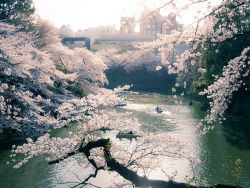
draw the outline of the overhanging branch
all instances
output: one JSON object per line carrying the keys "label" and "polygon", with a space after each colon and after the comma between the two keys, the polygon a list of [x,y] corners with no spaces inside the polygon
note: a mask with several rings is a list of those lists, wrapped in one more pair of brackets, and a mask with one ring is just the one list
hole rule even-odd
{"label": "overhanging branch", "polygon": [[[77,151],[85,154],[89,161],[94,161],[93,159],[89,159],[90,155],[90,150],[94,148],[97,148],[102,147],[104,152],[104,156],[108,167],[109,167],[111,171],[115,171],[121,175],[122,177],[131,182],[137,187],[158,187],[158,188],[162,187],[167,188],[167,187],[172,188],[183,188],[188,186],[184,183],[180,183],[172,181],[156,180],[151,180],[145,177],[142,177],[137,174],[133,171],[129,169],[125,165],[121,164],[115,159],[111,156],[110,150],[112,146],[110,140],[111,139],[99,139],[99,140],[87,142],[89,143],[83,147],[81,145]],[[206,188],[237,188],[234,186],[218,184],[213,186],[209,186]],[[103,167],[97,167],[95,161],[94,163],[90,162],[96,169],[96,172],[101,169],[103,169]],[[62,159],[60,160],[51,161],[49,164],[52,164],[57,163],[64,159]],[[73,155],[73,153],[69,153],[71,154],[67,154],[64,158],[65,159],[66,158]],[[196,186],[190,185],[188,187],[193,188],[197,188],[200,186]],[[86,183],[86,181],[83,182]]]}

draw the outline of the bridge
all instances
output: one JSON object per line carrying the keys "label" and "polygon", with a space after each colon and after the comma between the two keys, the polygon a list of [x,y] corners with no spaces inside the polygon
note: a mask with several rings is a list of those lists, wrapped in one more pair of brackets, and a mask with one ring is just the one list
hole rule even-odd
{"label": "bridge", "polygon": [[135,45],[136,45],[143,42],[153,42],[154,38],[154,36],[153,35],[149,35],[131,34],[118,34],[116,35],[101,35],[95,38],[93,42],[93,44],[91,44],[91,50],[94,51],[104,50],[111,49],[116,49],[119,51],[125,51],[135,49]]}
{"label": "bridge", "polygon": [[90,49],[90,38],[86,37],[66,37],[61,39],[63,40],[61,41],[63,45],[68,46],[73,48],[76,47],[86,47],[89,51]]}

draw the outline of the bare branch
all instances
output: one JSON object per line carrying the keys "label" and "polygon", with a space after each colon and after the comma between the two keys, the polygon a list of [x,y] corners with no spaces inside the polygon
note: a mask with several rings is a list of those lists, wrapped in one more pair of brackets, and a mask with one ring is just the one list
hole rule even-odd
{"label": "bare branch", "polygon": [[[82,182],[72,187],[73,188],[75,188],[81,185],[89,184],[90,183],[86,183],[88,182],[90,178],[95,178],[97,176],[98,170],[99,169],[96,169],[94,174],[91,174],[87,177],[89,178],[87,178]],[[92,184],[91,184],[92,186],[99,187],[94,185]]]}
{"label": "bare branch", "polygon": [[66,71],[67,71],[66,67],[62,61],[60,54],[58,54],[59,58],[60,61]]}

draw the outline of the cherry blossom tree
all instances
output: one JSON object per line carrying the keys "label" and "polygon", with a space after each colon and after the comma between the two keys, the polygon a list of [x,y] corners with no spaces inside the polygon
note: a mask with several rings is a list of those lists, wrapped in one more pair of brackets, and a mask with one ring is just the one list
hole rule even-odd
{"label": "cherry blossom tree", "polygon": [[65,82],[67,78],[68,80],[74,79],[75,75],[63,75],[56,69],[54,64],[49,59],[47,55],[32,47],[32,42],[26,34],[19,32],[17,33],[14,27],[1,23],[1,36],[0,40],[1,46],[1,121],[1,133],[5,127],[6,128],[14,129],[21,133],[28,133],[35,134],[35,132],[42,132],[47,131],[50,125],[55,124],[55,122],[50,113],[54,111],[54,102],[56,102],[56,98],[49,90],[43,89],[53,85],[55,79],[61,82]]}
{"label": "cherry blossom tree", "polygon": [[30,32],[31,32],[34,39],[34,44],[36,48],[43,50],[43,48],[44,48],[51,44],[58,44],[60,41],[59,36],[58,38],[56,29],[49,21],[41,19],[38,15],[36,15],[32,25],[32,28],[30,28]]}
{"label": "cherry blossom tree", "polygon": [[[29,131],[38,128],[34,124],[43,125],[48,130],[46,122],[52,123],[48,121],[50,117],[46,108],[55,107],[61,119],[77,114],[81,114],[89,106],[96,108],[102,106],[113,104],[119,100],[115,95],[115,91],[111,91],[104,89],[97,89],[97,85],[107,82],[102,72],[107,68],[100,59],[84,49],[78,49],[71,51],[62,46],[54,44],[49,45],[42,51],[35,49],[23,33],[15,34],[14,28],[7,25],[1,24],[1,44],[1,67],[3,80],[1,84],[1,121],[2,129],[9,125],[9,121],[15,120],[16,124],[11,124],[21,129],[27,125]],[[149,171],[157,167],[164,157],[183,158],[197,160],[189,151],[187,145],[178,139],[167,134],[149,134],[141,131],[138,121],[130,118],[128,113],[122,114],[101,110],[89,118],[85,117],[70,133],[71,137],[67,138],[51,138],[48,133],[35,140],[27,139],[28,143],[21,146],[13,146],[13,158],[18,154],[24,154],[24,159],[13,167],[18,168],[36,155],[48,155],[47,160],[51,164],[57,163],[72,157],[78,160],[79,164],[84,163],[82,159],[87,159],[87,164],[94,169],[94,174],[90,174],[88,178],[75,184],[75,187],[85,185],[91,177],[95,177],[100,170],[108,170],[115,171],[136,186],[141,187],[184,187],[185,183],[179,183],[169,180],[151,180],[146,177]],[[173,31],[167,35],[159,35],[158,39],[152,43],[147,43],[140,46],[142,51],[150,54],[153,50],[145,50],[145,48],[158,48],[161,55],[161,64],[154,65],[154,69],[159,70],[165,65],[170,73],[189,72],[189,67],[195,65],[201,55],[202,51],[197,51],[199,46],[206,42],[215,43],[222,43],[240,37],[249,35],[249,30],[239,29],[235,25],[244,23],[249,19],[245,19],[240,23],[234,23],[233,17],[238,9],[243,15],[249,8],[249,2],[244,0],[232,0],[218,1],[216,5],[210,0],[188,0],[180,5],[177,0],[168,0],[151,14],[163,8],[174,8],[177,13],[198,4],[206,5],[205,10],[198,10],[198,14],[193,23],[177,31]],[[244,86],[244,79],[249,78],[249,46],[242,51],[240,56],[233,59],[223,69],[222,75],[216,77],[215,83],[199,94],[207,94],[212,99],[210,113],[205,119],[209,123],[215,121],[219,118],[223,118],[223,114],[227,107],[233,92]],[[131,129],[138,137],[134,145],[126,147],[96,133],[102,126],[126,132]],[[83,99],[74,98],[67,89],[68,83],[78,79],[79,81],[88,80],[89,93],[95,89],[96,95],[91,94]],[[126,70],[133,70],[131,65],[135,63],[140,68],[142,60],[128,52],[127,56],[133,57],[132,61],[127,60],[119,61],[118,54],[111,58],[102,53],[103,59],[110,65],[117,61],[125,64]],[[173,56],[176,46],[186,43],[191,48],[179,55]],[[61,81],[56,85],[64,95],[59,96],[47,89],[48,85],[54,88],[56,81]],[[217,14],[227,14],[228,20],[218,18]],[[201,74],[208,71],[202,67],[196,67]],[[213,126],[203,128],[203,134],[213,127]],[[172,90],[174,93],[181,83],[177,83]],[[64,72],[56,69],[56,65],[61,65]],[[213,187],[234,187],[218,184]],[[11,83],[19,83],[13,88]],[[91,85],[92,81],[99,83]],[[186,82],[181,84],[186,88]],[[18,109],[25,109],[24,112]],[[75,119],[71,117],[70,121]],[[193,185],[189,187],[198,187]]]}
{"label": "cherry blossom tree", "polygon": [[[210,130],[214,128],[213,123],[219,120],[220,124],[224,118],[224,113],[231,101],[233,96],[233,93],[238,91],[242,87],[244,87],[246,83],[249,78],[249,74],[250,70],[249,67],[249,63],[250,47],[243,49],[241,56],[237,57],[229,62],[228,65],[223,68],[223,74],[221,77],[217,77],[215,82],[206,89],[198,94],[202,95],[207,94],[207,98],[212,99],[212,102],[210,102],[211,111],[209,115],[206,116],[204,120],[210,125],[203,127],[203,134]],[[245,87],[245,91],[249,90]]]}
{"label": "cherry blossom tree", "polygon": [[118,53],[118,52],[114,50],[102,51],[96,52],[96,55],[100,57],[109,68],[110,69],[114,69],[121,68],[125,70],[128,73],[136,71],[143,69],[145,69],[149,72],[156,72],[156,71],[155,67],[159,64],[161,63],[160,55],[153,49],[143,49],[141,50],[137,50],[129,51],[122,53]]}
{"label": "cherry blossom tree", "polygon": [[[0,95],[1,99],[1,122],[0,131],[7,130],[14,130],[18,134],[38,135],[48,131],[50,127],[60,127],[66,125],[68,121],[81,118],[86,108],[91,102],[87,102],[87,98],[81,98],[76,95],[75,88],[78,87],[80,91],[102,93],[105,97],[106,90],[102,89],[98,90],[96,86],[101,85],[107,82],[106,75],[102,72],[107,68],[104,63],[90,52],[84,49],[80,49],[70,50],[59,42],[45,45],[42,51],[36,48],[36,38],[31,35],[17,31],[15,27],[0,22],[0,35],[1,85]],[[58,68],[58,64],[63,64],[68,72],[64,72]],[[113,102],[115,104],[119,100],[116,96]],[[108,95],[112,96],[112,92],[108,92]]]}
{"label": "cherry blossom tree", "polygon": [[[159,48],[159,52],[161,53],[162,64],[155,68],[159,70],[163,67],[167,66],[169,74],[176,74],[181,73],[185,75],[190,72],[198,72],[203,75],[207,74],[207,70],[203,67],[197,66],[203,52],[206,52],[205,44],[209,44],[216,47],[216,45],[226,43],[236,39],[242,37],[248,40],[250,32],[249,29],[249,1],[241,0],[237,1],[229,0],[215,2],[208,0],[200,0],[196,1],[192,0],[188,1],[184,4],[179,4],[174,0],[168,1],[150,14],[148,16],[158,11],[163,8],[169,8],[174,7],[174,11],[180,15],[185,10],[190,9],[198,4],[201,5],[194,19],[190,24],[185,26],[180,30],[173,30],[171,34],[167,35],[159,35],[158,39],[152,43],[145,43],[139,47],[142,48]],[[231,100],[234,91],[238,91],[240,87],[250,87],[243,80],[249,78],[249,48],[247,47],[242,49],[242,53],[237,57],[229,61],[222,71],[220,75],[214,75],[216,82],[199,94],[208,94],[208,98],[213,100],[210,104],[210,115],[205,119],[208,124],[223,120],[223,114],[228,107],[228,104]],[[182,54],[175,56],[176,60],[172,63],[168,59],[175,54],[176,46],[185,43],[192,48],[186,50]],[[199,127],[205,126],[202,132],[207,132],[207,130],[213,128],[213,126],[206,126],[206,123],[201,123]],[[181,83],[176,83],[186,88],[187,82],[185,79],[180,79]],[[238,79],[236,85],[235,81],[230,81],[235,75]],[[220,49],[214,49],[217,54]],[[172,89],[176,92],[176,87]],[[217,86],[215,90],[215,85]]]}
{"label": "cherry blossom tree", "polygon": [[[142,18],[145,19],[157,13],[162,9],[172,9],[180,18],[182,12],[193,8],[197,9],[197,14],[194,19],[190,24],[176,30],[172,30],[171,33],[161,35],[159,34],[157,39],[154,42],[144,43],[138,46],[142,51],[137,51],[141,54],[147,53],[147,60],[140,58],[144,57],[134,52],[129,52],[122,54],[116,54],[112,51],[108,52],[99,52],[98,55],[102,57],[105,63],[111,68],[118,66],[122,67],[128,72],[129,72],[147,65],[149,71],[157,71],[165,67],[168,71],[169,74],[188,74],[194,76],[212,74],[211,71],[207,74],[207,69],[198,65],[203,53],[208,53],[206,47],[207,44],[213,46],[215,53],[219,53],[220,44],[228,43],[233,40],[241,39],[249,41],[249,2],[242,0],[237,1],[229,0],[215,2],[208,0],[189,0],[185,3],[180,4],[177,0],[165,1],[156,9]],[[222,115],[229,106],[219,102],[223,99],[218,100],[220,101],[210,103],[211,110],[210,110],[213,121],[206,119],[208,123],[212,123],[217,122],[218,118],[223,119]],[[247,52],[248,48],[241,47],[237,47],[237,50],[241,48],[246,56],[244,68],[246,72],[241,74],[240,79],[248,78],[248,69],[249,71],[248,61],[249,53]],[[228,96],[228,93],[224,93],[224,90],[214,90],[208,91],[213,86],[209,86],[205,91],[199,94],[205,94],[217,92],[223,97],[223,93]],[[187,49],[182,53],[178,53],[177,48],[185,43],[191,49]],[[215,77],[216,81],[220,76],[224,77],[227,73],[224,71],[229,70],[225,68],[219,71],[219,75],[209,75]],[[188,80],[184,79],[179,79],[177,85],[183,86],[185,90]],[[248,84],[241,80],[241,84],[232,87],[237,91],[241,87],[248,87]],[[151,60],[149,53],[155,54],[156,57],[151,56],[153,59],[157,57],[157,61]],[[161,64],[159,61],[159,55],[153,51],[157,48],[161,59]],[[201,8],[198,10],[196,5],[199,4]],[[222,62],[225,64],[232,64],[228,62],[234,61]],[[233,95],[233,92],[230,92],[230,99]],[[208,96],[209,99],[216,100],[212,97]],[[241,57],[243,54],[237,54]],[[176,87],[172,90],[176,91]],[[220,82],[227,85],[226,81],[225,83]]]}
{"label": "cherry blossom tree", "polygon": [[[148,175],[152,170],[161,166],[162,159],[169,157],[177,159],[182,158],[193,161],[199,162],[189,151],[189,146],[185,143],[167,133],[154,134],[141,131],[139,122],[135,119],[131,118],[129,113],[119,113],[103,110],[91,117],[92,118],[85,117],[83,123],[79,122],[77,126],[72,129],[73,131],[69,133],[74,135],[70,138],[51,138],[49,134],[46,134],[36,140],[27,139],[27,143],[22,146],[13,146],[11,157],[15,163],[16,155],[25,154],[25,158],[14,166],[14,168],[18,168],[26,163],[32,158],[38,155],[46,155],[48,163],[52,165],[61,162],[70,158],[76,160],[80,166],[84,164],[85,168],[90,167],[94,169],[94,173],[89,175],[87,178],[80,181],[71,183],[73,187],[88,185],[89,179],[96,177],[100,170],[108,170],[115,171],[126,180],[138,187],[186,187],[186,183],[175,182],[171,180],[167,181],[163,180],[152,180],[147,178]],[[101,131],[101,127],[108,127],[112,129],[118,129],[125,132],[131,130],[138,136],[135,143],[128,146],[113,141],[109,138],[99,137],[97,133]],[[229,188],[235,186],[224,185],[218,184],[213,187],[224,187]],[[197,186],[189,185],[189,187],[195,187]]]}

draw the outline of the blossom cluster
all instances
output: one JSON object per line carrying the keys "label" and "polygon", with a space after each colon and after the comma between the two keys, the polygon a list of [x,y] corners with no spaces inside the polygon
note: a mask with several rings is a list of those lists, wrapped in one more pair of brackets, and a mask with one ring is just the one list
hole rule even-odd
{"label": "blossom cluster", "polygon": [[[107,100],[102,100],[107,95],[109,99],[114,98],[112,105],[121,99],[116,96],[114,92],[99,88],[103,84],[108,82],[104,72],[107,67],[100,58],[96,57],[90,52],[85,49],[77,49],[71,50],[64,46],[60,42],[48,44],[45,48],[37,49],[35,44],[36,40],[28,34],[17,31],[15,27],[0,22],[0,74],[1,78],[0,85],[0,133],[5,129],[11,129],[15,130],[17,134],[32,135],[39,135],[45,133],[52,127],[59,127],[63,126],[68,122],[73,120],[80,119],[90,103],[94,106],[112,104]],[[74,95],[70,89],[75,87],[88,93],[93,93],[87,98],[80,98]],[[99,98],[99,102],[91,100],[91,98]]]}
{"label": "blossom cluster", "polygon": [[[208,88],[198,94],[204,95],[206,94],[208,99],[212,99],[212,102],[210,102],[210,114],[203,119],[212,126],[203,126],[203,133],[205,133],[214,126],[211,125],[219,119],[220,124],[224,118],[223,115],[232,99],[235,92],[237,92],[240,88],[245,86],[245,80],[249,77],[250,71],[249,66],[250,68],[250,63],[249,59],[250,55],[250,47],[243,49],[241,56],[232,59],[228,64],[228,65],[223,68],[222,76],[217,79],[212,85],[208,86]],[[244,88],[247,90],[248,88]]]}
{"label": "blossom cluster", "polygon": [[[201,7],[198,11],[192,22],[179,30],[172,30],[170,34],[159,34],[157,38],[154,42],[144,43],[137,47],[141,49],[154,48],[152,49],[158,48],[161,55],[161,60],[162,64],[155,66],[155,70],[159,70],[163,67],[167,67],[168,73],[171,74],[177,74],[179,73],[186,74],[194,69],[202,74],[207,73],[206,69],[197,65],[202,55],[201,51],[207,51],[202,45],[209,43],[211,46],[233,40],[240,36],[249,35],[248,16],[249,18],[249,1],[238,1],[228,0],[220,2],[210,1],[212,0],[202,1],[195,1],[189,0],[181,5],[178,5],[177,1],[172,1],[163,8],[169,8],[174,7],[177,15],[181,15],[182,11],[190,10],[197,5]],[[199,94],[208,94],[208,97],[214,101],[210,103],[211,108],[210,113],[205,119],[209,124],[218,120],[221,122],[223,114],[228,107],[228,104],[231,100],[233,92],[238,90],[245,83],[240,79],[248,76],[249,66],[246,59],[242,59],[243,57],[249,57],[249,54],[245,48],[242,52],[241,56],[231,60],[223,70],[223,73],[221,77],[217,76],[217,82],[208,87],[208,89]],[[184,44],[189,48],[177,55],[177,48]],[[180,80],[184,83],[177,83],[186,87],[186,80]],[[219,53],[219,49],[214,48],[215,53]],[[207,132],[209,128],[205,127],[203,132]],[[171,90],[176,93],[176,87]],[[214,126],[209,126],[211,130]],[[201,122],[199,126],[204,125]]]}
{"label": "blossom cluster", "polygon": [[[76,153],[71,157],[75,157],[78,160],[82,161],[85,155],[76,155],[79,151],[79,147],[83,147],[91,141],[95,141],[106,135],[96,134],[100,129],[102,127],[109,127],[111,130],[124,132],[133,131],[138,137],[135,142],[133,142],[127,146],[111,139],[112,146],[110,148],[111,155],[120,163],[126,166],[132,170],[138,171],[139,169],[143,169],[146,171],[155,168],[159,168],[160,163],[164,157],[182,158],[186,158],[199,161],[189,153],[189,146],[181,140],[166,133],[156,134],[142,132],[140,129],[140,123],[135,119],[131,117],[131,113],[119,113],[111,111],[102,110],[90,117],[85,117],[83,122],[79,121],[77,125],[72,125],[72,132],[70,132],[71,137],[66,139],[51,137],[48,133],[40,137],[35,141],[29,138],[27,140],[28,143],[21,146],[13,146],[11,157],[13,162],[16,162],[15,157],[20,154],[24,154],[25,158],[14,166],[14,168],[18,168],[32,158],[38,155],[46,155],[46,161],[53,161],[67,157],[69,153]],[[91,150],[91,155],[88,159],[93,159],[98,166],[106,166],[105,157],[102,150],[96,148]]]}
{"label": "blossom cluster", "polygon": [[109,69],[113,69],[121,67],[127,72],[131,72],[145,68],[148,72],[156,72],[155,67],[161,62],[160,57],[161,56],[152,49],[142,49],[140,50],[136,50],[120,53],[114,50],[102,51],[96,53],[97,56],[100,57],[109,68]]}

